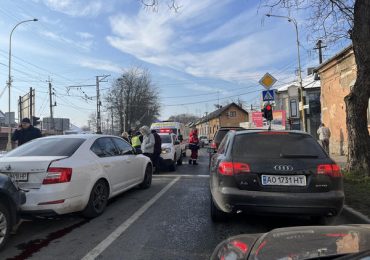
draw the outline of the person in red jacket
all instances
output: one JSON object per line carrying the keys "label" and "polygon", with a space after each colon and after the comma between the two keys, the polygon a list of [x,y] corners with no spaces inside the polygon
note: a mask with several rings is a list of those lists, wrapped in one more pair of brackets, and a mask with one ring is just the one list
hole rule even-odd
{"label": "person in red jacket", "polygon": [[189,159],[189,164],[198,165],[197,163],[199,146],[199,141],[197,129],[194,128],[190,133],[189,138],[189,148],[191,151],[191,159]]}

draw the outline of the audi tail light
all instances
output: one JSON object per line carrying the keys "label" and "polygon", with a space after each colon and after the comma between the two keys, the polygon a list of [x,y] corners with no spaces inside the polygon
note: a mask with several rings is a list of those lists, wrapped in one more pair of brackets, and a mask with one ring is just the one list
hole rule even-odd
{"label": "audi tail light", "polygon": [[322,165],[318,165],[317,170],[317,174],[330,176],[331,177],[341,177],[343,176],[340,169],[340,168],[341,167],[336,164],[320,164]]}
{"label": "audi tail light", "polygon": [[251,172],[249,164],[236,162],[222,162],[219,164],[218,171],[221,175],[230,176],[234,175],[235,174],[242,174],[249,173]]}
{"label": "audi tail light", "polygon": [[47,176],[44,178],[43,183],[44,185],[49,184],[53,184],[70,182],[72,174],[72,168],[65,168],[49,167],[47,172]]}

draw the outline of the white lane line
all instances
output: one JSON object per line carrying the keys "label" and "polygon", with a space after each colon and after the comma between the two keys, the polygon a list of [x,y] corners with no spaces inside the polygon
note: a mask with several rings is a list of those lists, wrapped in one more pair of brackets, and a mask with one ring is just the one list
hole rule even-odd
{"label": "white lane line", "polygon": [[154,177],[152,178],[157,177],[179,177],[177,176],[184,177],[198,177],[209,178],[209,175],[199,175],[183,174],[176,174],[178,175],[174,174],[156,174],[152,176]]}
{"label": "white lane line", "polygon": [[147,209],[151,207],[155,202],[175,184],[181,177],[177,176],[179,177],[173,180],[168,184],[159,192],[139,209],[128,219],[119,226],[109,235],[94,248],[81,259],[83,260],[91,260],[97,257],[106,249],[135,222],[139,217],[145,213]]}

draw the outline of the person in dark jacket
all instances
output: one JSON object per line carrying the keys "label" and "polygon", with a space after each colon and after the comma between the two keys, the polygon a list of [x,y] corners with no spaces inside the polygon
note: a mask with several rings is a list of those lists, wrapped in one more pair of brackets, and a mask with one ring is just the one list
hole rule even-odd
{"label": "person in dark jacket", "polygon": [[199,143],[198,133],[196,128],[194,128],[191,132],[189,138],[189,148],[191,151],[191,157],[189,160],[189,164],[198,165],[197,161],[198,157]]}
{"label": "person in dark jacket", "polygon": [[160,165],[160,157],[162,150],[161,146],[162,144],[161,139],[156,130],[151,130],[151,132],[154,136],[155,140],[154,150],[153,157],[153,162],[155,169],[155,173],[159,173]]}
{"label": "person in dark jacket", "polygon": [[18,128],[13,134],[12,139],[13,142],[18,141],[18,146],[19,146],[34,139],[42,137],[41,130],[32,126],[29,118],[23,118],[21,124]]}

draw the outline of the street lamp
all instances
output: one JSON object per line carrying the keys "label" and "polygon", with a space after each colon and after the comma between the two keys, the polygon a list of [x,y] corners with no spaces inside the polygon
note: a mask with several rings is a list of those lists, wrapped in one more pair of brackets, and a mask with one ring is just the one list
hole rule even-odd
{"label": "street lamp", "polygon": [[37,19],[31,19],[29,20],[25,20],[20,22],[14,26],[10,34],[9,43],[9,56],[8,75],[8,113],[9,111],[8,118],[8,141],[7,145],[6,150],[9,151],[12,149],[11,140],[11,123],[10,119],[11,109],[11,81],[12,83],[11,76],[11,50],[12,36],[15,29],[21,24],[28,22],[35,22],[39,20]]}
{"label": "street lamp", "polygon": [[303,88],[302,81],[301,68],[300,49],[299,37],[297,21],[293,18],[287,16],[283,16],[270,14],[266,14],[267,17],[273,17],[287,19],[289,23],[290,22],[293,22],[294,26],[295,24],[296,36],[297,49],[298,57],[298,76],[300,95],[300,101],[302,105],[301,115],[303,127],[304,132],[305,131],[307,131],[306,126],[306,119],[305,112],[303,107],[304,103]]}

